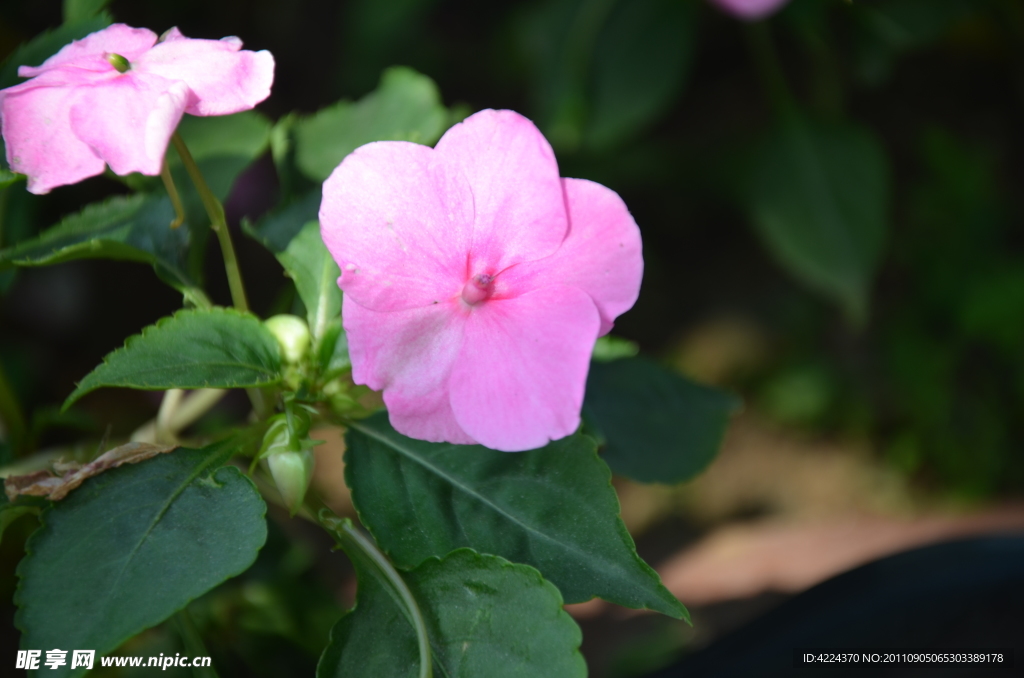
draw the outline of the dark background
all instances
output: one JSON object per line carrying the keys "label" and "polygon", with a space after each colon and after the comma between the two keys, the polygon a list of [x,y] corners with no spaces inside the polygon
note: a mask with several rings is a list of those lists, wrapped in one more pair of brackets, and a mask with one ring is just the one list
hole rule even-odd
{"label": "dark background", "polygon": [[[646,273],[640,301],[617,325],[615,333],[638,342],[644,351],[683,368],[694,366],[681,353],[686,336],[722,318],[740,319],[757,349],[712,380],[743,395],[749,407],[782,426],[817,436],[864,440],[884,463],[927,491],[969,502],[1019,495],[1024,485],[1024,456],[1021,451],[1024,399],[1024,135],[1024,6],[1013,0],[796,0],[765,24],[797,104],[809,118],[855,123],[873,131],[885,149],[889,190],[885,244],[871,284],[867,317],[858,322],[774,257],[751,223],[743,189],[746,163],[776,119],[751,50],[751,28],[700,0],[544,0],[540,2],[254,0],[115,0],[109,7],[116,20],[161,32],[176,24],[188,37],[240,36],[248,49],[269,49],[278,63],[273,94],[258,109],[275,120],[288,112],[310,113],[341,98],[357,98],[374,89],[382,69],[400,63],[434,78],[448,106],[516,109],[536,121],[555,146],[563,175],[595,179],[621,193],[644,234]],[[45,419],[81,378],[127,336],[180,307],[180,298],[145,266],[105,261],[84,261],[0,275],[0,357],[27,411]],[[279,198],[273,164],[264,157],[240,178],[227,205],[254,309],[262,315],[275,306],[287,284],[275,259],[236,229],[241,216],[259,217]],[[99,176],[40,199],[15,187],[6,198],[5,247],[48,226],[87,203],[124,189]],[[157,399],[109,390],[85,400],[82,415],[40,430],[39,447],[100,435],[109,421],[114,435],[126,435],[153,414]],[[60,1],[0,2],[0,57],[62,19]],[[215,302],[228,303],[227,287],[215,256],[209,256],[206,283]],[[3,545],[4,568],[14,568],[16,536]],[[636,84],[628,98],[612,96],[621,81]]]}

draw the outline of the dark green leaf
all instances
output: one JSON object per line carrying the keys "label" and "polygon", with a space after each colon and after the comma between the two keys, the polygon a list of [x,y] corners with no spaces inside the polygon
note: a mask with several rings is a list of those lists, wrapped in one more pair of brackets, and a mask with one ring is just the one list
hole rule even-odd
{"label": "dark green leaf", "polygon": [[435,444],[411,439],[394,432],[383,413],[350,425],[347,435],[346,478],[361,519],[401,567],[414,567],[430,557],[441,556],[462,546],[534,566],[560,589],[567,602],[583,602],[595,596],[629,607],[652,609],[681,619],[687,610],[662,586],[656,573],[640,559],[618,514],[619,508],[607,466],[598,458],[593,440],[576,434],[539,449],[510,455],[478,446]]}
{"label": "dark green leaf", "polygon": [[679,2],[675,0],[636,0],[617,4],[597,39],[590,69],[590,98],[586,135],[586,142],[596,150],[604,150],[636,133],[666,112],[680,92],[692,59],[696,4]]}
{"label": "dark green leaf", "polygon": [[[20,174],[15,173],[6,168],[0,167],[0,190],[2,190],[25,178],[25,176]],[[0,145],[0,152],[4,152],[4,149]]]}
{"label": "dark green leaf", "polygon": [[169,284],[182,291],[196,287],[186,271],[190,232],[187,222],[177,229],[169,228],[175,214],[167,196],[139,195],[115,197],[104,202],[89,205],[80,212],[67,217],[41,235],[0,252],[0,270],[14,266],[45,266],[78,259],[95,258],[135,261],[151,264]]}
{"label": "dark green leaf", "polygon": [[51,503],[47,500],[37,497],[31,497],[19,496],[14,503],[9,500],[5,492],[0,491],[0,541],[6,528],[23,515],[32,514],[38,514]]}
{"label": "dark green leaf", "polygon": [[65,409],[88,392],[103,387],[123,387],[150,390],[213,388],[238,388],[271,385],[281,380],[281,358],[277,340],[256,316],[231,309],[212,308],[181,311],[143,330],[142,334],[130,337],[124,347],[106,356],[103,363],[85,377],[64,404]]}
{"label": "dark green leaf", "polygon": [[602,455],[615,473],[643,482],[678,483],[694,477],[708,465],[717,453],[731,414],[738,409],[739,403],[735,397],[715,389],[694,383],[644,358],[635,357],[607,362],[592,362],[583,410],[587,424],[604,442]]}
{"label": "dark green leaf", "polygon": [[309,221],[291,241],[285,250],[276,255],[288,275],[292,278],[301,299],[307,310],[309,328],[316,342],[323,337],[330,321],[340,317],[342,294],[337,282],[341,274],[340,269],[325,247],[320,235],[319,221]]}
{"label": "dark green leaf", "polygon": [[[266,538],[265,505],[251,481],[233,467],[222,467],[237,447],[234,442],[199,450],[180,449],[137,464],[119,467],[92,478],[41,515],[42,525],[27,543],[28,554],[17,567],[20,581],[15,600],[19,608],[15,621],[22,634],[22,648],[96,649],[98,655],[109,653],[130,637],[160,622],[218,584],[250,567]],[[81,675],[85,669],[70,670],[70,663],[55,670],[45,670],[46,675],[61,676]]]}
{"label": "dark green leaf", "polygon": [[436,86],[431,79],[407,68],[395,67],[384,71],[377,89],[356,102],[342,101],[296,122],[296,162],[301,171],[311,178],[322,182],[348,154],[365,143],[383,140],[403,140],[432,145],[440,136],[449,120]]}
{"label": "dark green leaf", "polygon": [[72,24],[87,20],[99,14],[110,2],[110,0],[64,0],[63,5],[63,15],[65,24]]}
{"label": "dark green leaf", "polygon": [[328,323],[323,338],[320,342],[317,352],[322,378],[329,381],[351,367],[350,357],[348,351],[347,336],[344,331],[340,317]]}
{"label": "dark green leaf", "polygon": [[820,124],[794,118],[782,124],[769,135],[757,152],[747,186],[747,206],[757,231],[778,261],[803,282],[838,302],[852,320],[862,322],[866,317],[870,287],[881,256],[887,232],[890,184],[889,165],[883,148],[870,131],[851,124]]}
{"label": "dark green leaf", "polygon": [[[440,559],[433,557],[403,576],[425,620],[437,676],[540,677],[560,678],[586,675],[586,666],[578,650],[582,637],[579,629],[563,608],[559,591],[529,566],[510,563],[502,558],[461,548]],[[359,675],[415,678],[420,674],[416,635],[403,607],[369,559],[349,549],[359,576],[358,604],[337,623],[318,667],[317,678],[330,678]]]}
{"label": "dark green leaf", "polygon": [[317,220],[322,197],[321,191],[318,187],[282,208],[269,214],[254,225],[243,221],[243,229],[252,237],[260,242],[272,252],[278,254],[284,251],[306,223]]}

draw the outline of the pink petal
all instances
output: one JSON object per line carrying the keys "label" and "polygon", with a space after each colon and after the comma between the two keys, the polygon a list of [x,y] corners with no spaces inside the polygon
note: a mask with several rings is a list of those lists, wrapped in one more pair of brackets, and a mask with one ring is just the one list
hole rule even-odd
{"label": "pink petal", "polygon": [[81,88],[81,95],[71,110],[71,126],[76,135],[104,159],[116,174],[123,175],[134,172],[157,176],[160,172],[167,145],[184,111],[189,93],[185,83],[168,81],[153,75],[131,71],[95,86]]}
{"label": "pink petal", "polygon": [[592,298],[601,316],[601,336],[612,329],[614,319],[632,307],[638,296],[643,273],[642,245],[639,230],[625,205],[617,193],[597,183],[579,179],[562,179],[569,218],[569,231],[560,248],[550,257],[520,265],[505,272],[496,281],[496,296],[521,294],[526,291],[553,285],[569,285],[581,289]]}
{"label": "pink petal", "polygon": [[193,95],[185,112],[199,116],[224,115],[250,109],[269,96],[274,76],[274,58],[268,51],[254,52],[240,49],[242,44],[238,38],[230,37],[219,40],[188,39],[183,36],[175,28],[163,40],[133,63],[133,69],[187,83]]}
{"label": "pink petal", "polygon": [[554,286],[536,290],[512,299],[491,299],[473,308],[465,330],[465,338],[450,377],[451,405],[459,425],[470,437],[491,448],[504,451],[519,451],[541,447],[551,440],[570,435],[578,428],[590,355],[601,324],[598,313],[588,294],[572,287]]}
{"label": "pink petal", "polygon": [[465,179],[436,161],[435,152],[428,147],[406,142],[377,142],[362,146],[346,157],[325,182],[320,216],[322,239],[343,272],[338,285],[359,305],[377,311],[396,311],[446,302],[460,294],[467,278],[466,269],[473,215],[473,201]]}
{"label": "pink petal", "polygon": [[365,309],[346,294],[343,301],[343,319],[349,342],[349,352],[352,360],[354,381],[377,390],[383,389],[391,423],[397,431],[409,436],[434,442],[451,442],[459,444],[471,444],[475,442],[459,427],[451,410],[447,384],[461,345],[467,314],[457,306],[457,301],[397,312],[376,312]]}
{"label": "pink petal", "polygon": [[57,186],[74,183],[103,172],[105,162],[72,132],[70,122],[70,109],[78,99],[79,89],[59,87],[31,87],[16,91],[12,88],[4,92],[0,106],[0,115],[8,162],[14,171],[28,176],[28,191],[37,194],[45,194]]}
{"label": "pink petal", "polygon": [[156,43],[157,35],[148,29],[131,27],[124,24],[115,24],[68,44],[38,67],[21,66],[18,73],[22,77],[32,77],[44,71],[61,66],[70,66],[103,72],[114,70],[105,57],[109,53],[116,53],[132,61],[148,50]]}
{"label": "pink petal", "polygon": [[514,264],[544,257],[555,251],[564,237],[567,224],[557,163],[549,144],[532,122],[513,111],[483,110],[449,129],[436,145],[436,151],[448,164],[459,168],[470,184],[475,207],[470,275],[482,273],[493,275]]}
{"label": "pink petal", "polygon": [[712,0],[717,6],[738,18],[750,21],[762,19],[777,11],[780,7],[786,4],[790,0]]}

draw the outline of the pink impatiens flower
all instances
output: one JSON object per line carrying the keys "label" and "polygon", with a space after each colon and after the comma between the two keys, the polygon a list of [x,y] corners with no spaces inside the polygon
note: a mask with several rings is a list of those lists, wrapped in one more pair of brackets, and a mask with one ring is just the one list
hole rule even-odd
{"label": "pink impatiens flower", "polygon": [[711,0],[717,6],[738,18],[749,21],[759,20],[767,17],[789,2],[789,0]]}
{"label": "pink impatiens flower", "polygon": [[69,44],[38,67],[21,66],[18,75],[32,79],[0,91],[0,114],[8,161],[13,171],[28,175],[28,190],[37,194],[102,173],[106,163],[119,176],[133,172],[151,175],[159,174],[168,143],[183,113],[201,116],[230,114],[250,109],[269,95],[275,64],[270,52],[241,50],[241,41],[233,36],[219,40],[188,39],[173,27],[160,39],[150,30],[115,24]]}
{"label": "pink impatiens flower", "polygon": [[640,233],[618,194],[591,181],[560,178],[553,151],[535,125],[515,112],[483,110],[450,129],[433,149],[415,143],[387,141],[364,145],[349,155],[325,182],[320,216],[323,240],[342,270],[343,318],[356,382],[382,391],[395,430],[428,441],[483,445],[506,452],[533,449],[574,432],[578,428],[589,362],[596,338],[610,331],[614,319],[632,306],[638,295],[643,269]]}

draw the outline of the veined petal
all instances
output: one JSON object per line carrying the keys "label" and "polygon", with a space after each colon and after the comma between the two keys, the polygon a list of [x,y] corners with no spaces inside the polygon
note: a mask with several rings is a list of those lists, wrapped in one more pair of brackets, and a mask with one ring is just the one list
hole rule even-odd
{"label": "veined petal", "polygon": [[253,52],[241,49],[242,42],[234,36],[218,40],[188,39],[174,27],[165,37],[163,41],[141,56],[133,65],[133,69],[187,83],[192,93],[186,112],[198,116],[223,115],[250,109],[269,96],[274,76],[274,58],[268,51]]}
{"label": "veined petal", "polygon": [[116,174],[122,175],[134,172],[150,175],[159,175],[168,143],[185,109],[189,94],[185,83],[168,81],[158,76],[131,71],[95,86],[81,88],[81,95],[71,110],[71,126],[76,135],[102,157]]}
{"label": "veined petal", "polygon": [[569,435],[578,429],[590,357],[600,324],[598,312],[589,295],[575,287],[559,286],[542,288],[511,299],[491,299],[473,308],[466,326],[462,347],[452,369],[450,383],[451,403],[457,423],[470,437],[491,448],[504,451],[520,451],[542,447],[549,441]]}
{"label": "veined petal", "polygon": [[80,90],[70,87],[35,87],[16,91],[6,90],[0,102],[0,115],[8,162],[14,171],[28,176],[28,191],[37,194],[45,194],[57,186],[74,183],[103,172],[105,163],[93,150],[73,133],[70,123],[70,110],[78,99]]}
{"label": "veined petal", "polygon": [[148,29],[131,27],[124,24],[113,24],[78,40],[74,41],[64,47],[37,67],[21,66],[18,73],[22,77],[32,77],[56,67],[72,65],[76,68],[106,72],[114,69],[106,60],[106,53],[116,53],[132,61],[152,47],[157,42],[157,35]]}
{"label": "veined petal", "polygon": [[365,308],[377,311],[397,311],[443,303],[459,295],[465,282],[473,212],[473,198],[463,177],[437,161],[431,148],[407,142],[377,142],[362,146],[346,157],[325,182],[320,213],[322,239],[343,272],[339,284],[346,294]]}
{"label": "veined petal", "polygon": [[343,301],[344,325],[349,338],[349,351],[353,366],[353,380],[376,390],[383,389],[391,423],[397,431],[409,436],[434,442],[475,443],[459,426],[452,412],[447,383],[462,344],[467,312],[460,308],[457,301],[397,312],[378,312],[365,309],[346,295]]}
{"label": "veined petal", "polygon": [[483,110],[450,128],[436,145],[435,151],[450,165],[459,169],[470,185],[475,205],[475,216],[473,224],[471,274],[485,273],[494,274],[514,264],[544,257],[555,251],[564,238],[567,224],[557,163],[550,145],[531,121],[512,111]]}
{"label": "veined petal", "polygon": [[581,289],[592,298],[601,316],[601,336],[612,329],[614,319],[632,307],[638,296],[643,273],[642,245],[639,229],[622,200],[614,191],[594,182],[578,179],[562,179],[569,218],[569,230],[560,248],[551,257],[522,264],[505,272],[496,281],[495,296],[511,296],[551,285],[569,285]]}

